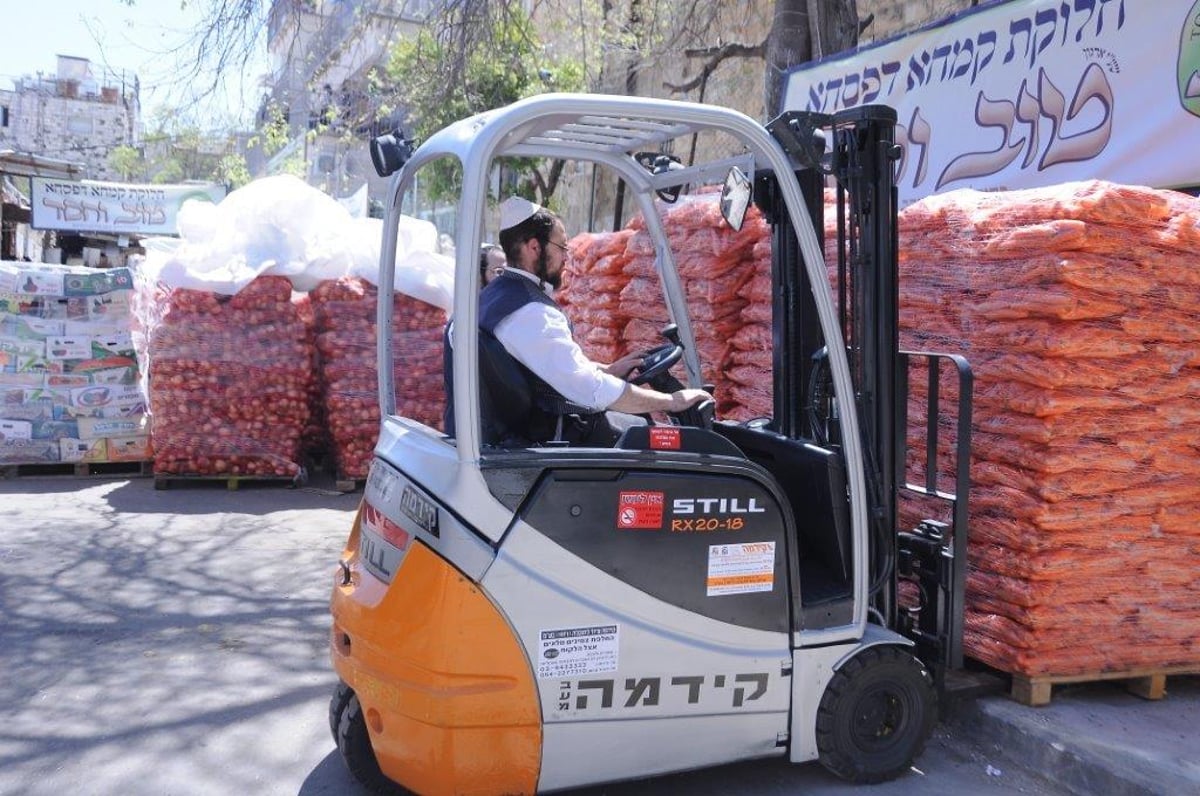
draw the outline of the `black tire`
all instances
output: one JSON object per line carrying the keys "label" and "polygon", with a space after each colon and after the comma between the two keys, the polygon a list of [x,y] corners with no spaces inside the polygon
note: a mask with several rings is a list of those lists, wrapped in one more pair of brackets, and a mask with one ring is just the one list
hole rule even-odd
{"label": "black tire", "polygon": [[937,699],[929,672],[919,660],[899,647],[870,647],[850,660],[834,675],[822,697],[817,714],[816,737],[820,763],[840,778],[859,784],[871,784],[893,779],[906,771],[923,750],[936,722]]}
{"label": "black tire", "polygon": [[350,690],[350,696],[341,714],[336,734],[337,747],[352,775],[365,787],[373,792],[385,794],[405,794],[410,793],[384,775],[380,769],[372,748],[362,708],[356,695]]}
{"label": "black tire", "polygon": [[338,728],[340,724],[342,715],[354,692],[344,681],[339,680],[330,701],[329,710],[329,723],[331,733],[336,746],[338,740]]}

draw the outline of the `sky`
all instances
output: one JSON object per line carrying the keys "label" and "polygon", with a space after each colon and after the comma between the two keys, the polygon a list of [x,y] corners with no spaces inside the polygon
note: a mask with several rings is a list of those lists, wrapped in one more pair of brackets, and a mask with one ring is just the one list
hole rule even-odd
{"label": "sky", "polygon": [[[41,72],[51,76],[55,73],[57,54],[84,57],[114,73],[135,73],[140,80],[143,123],[148,125],[156,108],[191,104],[180,99],[180,87],[171,87],[172,76],[178,72],[178,56],[169,51],[187,40],[187,33],[196,26],[203,0],[134,0],[132,6],[120,0],[0,0],[0,15],[5,33],[0,44],[0,89],[12,89],[12,79]],[[268,70],[265,48],[260,63],[243,75],[231,76],[224,96],[201,110],[201,119],[194,120],[203,128],[223,126],[221,117],[240,117],[249,122],[263,92],[257,78]]]}

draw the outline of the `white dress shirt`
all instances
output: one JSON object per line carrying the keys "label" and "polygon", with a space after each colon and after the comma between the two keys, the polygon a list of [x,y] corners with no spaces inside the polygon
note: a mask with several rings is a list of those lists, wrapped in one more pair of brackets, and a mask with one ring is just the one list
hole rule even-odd
{"label": "white dress shirt", "polygon": [[[590,360],[573,338],[566,316],[559,308],[531,301],[503,319],[494,329],[495,336],[514,357],[568,400],[596,411],[603,411],[620,397],[626,386],[625,381],[606,372],[602,366]],[[506,270],[540,284],[538,277],[522,270],[507,266]],[[552,295],[551,288],[545,286],[546,295]]]}

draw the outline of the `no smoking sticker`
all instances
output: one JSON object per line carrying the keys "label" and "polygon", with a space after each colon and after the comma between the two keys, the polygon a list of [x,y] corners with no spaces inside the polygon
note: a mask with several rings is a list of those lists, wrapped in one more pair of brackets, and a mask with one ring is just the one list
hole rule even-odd
{"label": "no smoking sticker", "polygon": [[664,492],[620,492],[617,514],[617,528],[622,529],[662,529],[664,502]]}

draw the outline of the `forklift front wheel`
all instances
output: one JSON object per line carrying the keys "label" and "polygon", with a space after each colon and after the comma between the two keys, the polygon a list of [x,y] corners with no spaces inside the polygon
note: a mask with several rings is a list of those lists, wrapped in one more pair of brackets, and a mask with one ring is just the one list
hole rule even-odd
{"label": "forklift front wheel", "polygon": [[385,794],[409,794],[407,790],[385,776],[380,769],[372,748],[362,708],[356,695],[345,683],[339,682],[330,705],[330,720],[338,750],[341,754],[348,769],[358,782],[373,792]]}
{"label": "forklift front wheel", "polygon": [[855,783],[868,784],[890,780],[905,772],[923,750],[935,723],[937,698],[929,672],[919,660],[899,647],[871,647],[848,661],[833,677],[820,702],[816,726],[816,737],[820,762],[835,775]]}

